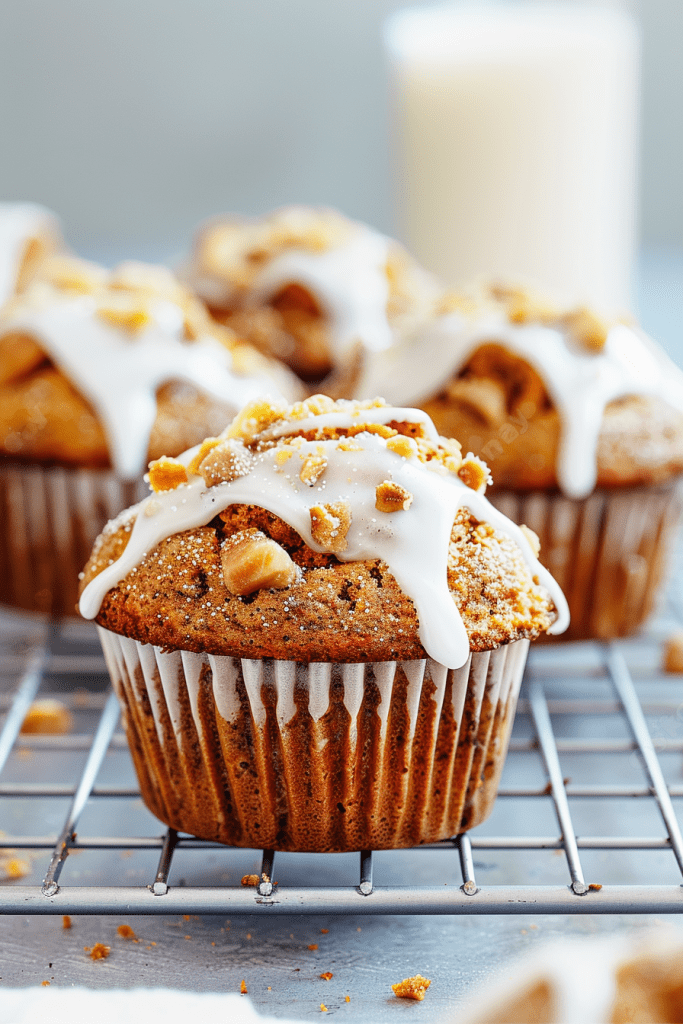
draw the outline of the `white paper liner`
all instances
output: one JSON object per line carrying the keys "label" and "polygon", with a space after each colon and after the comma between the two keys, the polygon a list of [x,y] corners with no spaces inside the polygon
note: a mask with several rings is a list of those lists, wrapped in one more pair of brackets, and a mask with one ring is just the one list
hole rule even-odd
{"label": "white paper liner", "polygon": [[9,462],[3,459],[0,463],[0,602],[32,611],[48,612],[59,616],[76,614],[78,577],[89,557],[95,540],[107,522],[128,506],[142,499],[149,492],[143,481],[131,482],[121,481],[112,471],[32,466]]}
{"label": "white paper liner", "polygon": [[588,639],[607,639],[633,634],[649,615],[666,578],[666,569],[670,563],[681,515],[681,489],[677,480],[667,485],[610,490],[598,489],[584,500],[573,500],[555,492],[532,492],[494,491],[487,495],[495,506],[517,524],[525,524],[538,534],[541,544],[540,559],[562,588],[569,604],[571,619],[569,629],[560,636],[542,638],[557,641]]}
{"label": "white paper liner", "polygon": [[451,671],[431,660],[359,664],[301,663],[268,659],[257,661],[183,652],[165,652],[98,627],[106,662],[123,711],[123,719],[145,803],[162,821],[178,830],[231,845],[315,852],[406,847],[441,839],[473,827],[487,816],[493,803],[507,747],[528,647],[525,639],[486,653],[472,654],[463,668]]}

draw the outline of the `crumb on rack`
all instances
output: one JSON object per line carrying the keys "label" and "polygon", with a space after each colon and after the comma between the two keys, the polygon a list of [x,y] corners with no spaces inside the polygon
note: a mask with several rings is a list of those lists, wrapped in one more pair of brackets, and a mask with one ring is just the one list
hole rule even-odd
{"label": "crumb on rack", "polygon": [[391,986],[397,998],[405,998],[422,1001],[428,988],[431,984],[431,980],[423,977],[419,973]]}
{"label": "crumb on rack", "polygon": [[71,731],[73,727],[73,717],[70,711],[61,701],[51,698],[42,698],[33,702],[27,712],[21,727],[21,734],[63,735]]}
{"label": "crumb on rack", "polygon": [[680,630],[675,632],[667,639],[664,647],[663,662],[664,671],[668,673],[683,673],[683,631]]}
{"label": "crumb on rack", "polygon": [[0,855],[0,879],[5,880],[16,880],[24,877],[29,874],[31,870],[31,866],[30,862],[15,855],[14,852],[5,851],[5,855]]}
{"label": "crumb on rack", "polygon": [[599,891],[602,889],[603,885],[600,883],[590,883],[588,887],[590,891]]}
{"label": "crumb on rack", "polygon": [[242,877],[240,885],[245,886],[257,886],[259,883],[259,876],[256,874],[247,874]]}

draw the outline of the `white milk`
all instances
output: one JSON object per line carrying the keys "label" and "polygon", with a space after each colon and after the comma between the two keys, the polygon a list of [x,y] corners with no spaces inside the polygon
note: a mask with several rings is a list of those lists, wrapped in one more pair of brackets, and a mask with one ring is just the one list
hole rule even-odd
{"label": "white milk", "polygon": [[405,242],[428,268],[452,284],[491,274],[533,281],[571,301],[585,301],[613,311],[630,307],[635,227],[636,128],[639,73],[639,42],[635,24],[617,7],[547,0],[539,3],[463,3],[404,11],[391,18],[385,31],[393,73],[397,129],[397,211]]}

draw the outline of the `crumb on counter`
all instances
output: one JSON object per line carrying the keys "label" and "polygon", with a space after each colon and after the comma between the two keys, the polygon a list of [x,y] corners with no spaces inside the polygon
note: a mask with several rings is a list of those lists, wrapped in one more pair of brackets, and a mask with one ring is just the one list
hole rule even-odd
{"label": "crumb on counter", "polygon": [[664,647],[663,662],[664,671],[668,673],[683,673],[683,631],[680,630],[675,632],[667,639]]}
{"label": "crumb on counter", "polygon": [[321,1003],[320,1006],[321,1013],[322,1012],[328,1012],[327,1008],[325,1004]]}
{"label": "crumb on counter", "polygon": [[240,993],[243,994],[248,994],[248,990],[244,979],[243,978],[240,984]]}
{"label": "crumb on counter", "polygon": [[314,951],[318,949],[318,944],[309,944],[308,947],[308,949]]}
{"label": "crumb on counter", "polygon": [[325,972],[324,972],[319,975],[320,979],[328,981],[332,979],[333,977],[333,973],[328,971],[327,971]]}
{"label": "crumb on counter", "polygon": [[64,930],[68,930],[72,928],[72,921],[70,915],[63,915],[62,920],[62,927]]}
{"label": "crumb on counter", "polygon": [[41,986],[44,987],[51,985],[49,980],[44,980],[41,982]]}
{"label": "crumb on counter", "polygon": [[111,947],[99,942],[92,947],[84,947],[84,951],[89,954],[90,958],[94,961],[105,959],[110,955]]}
{"label": "crumb on counter", "polygon": [[33,702],[28,710],[21,727],[21,734],[28,734],[60,735],[70,732],[73,727],[73,717],[70,711],[61,701],[51,698],[42,698]]}
{"label": "crumb on counter", "polygon": [[325,928],[320,928],[321,934],[329,934],[329,929]]}
{"label": "crumb on counter", "polygon": [[117,931],[118,936],[124,939],[129,940],[138,941],[136,934],[130,925],[123,924],[118,926]]}
{"label": "crumb on counter", "polygon": [[423,977],[418,974],[391,986],[393,991],[397,998],[406,998],[421,1001],[424,999],[425,993],[431,984],[431,980]]}

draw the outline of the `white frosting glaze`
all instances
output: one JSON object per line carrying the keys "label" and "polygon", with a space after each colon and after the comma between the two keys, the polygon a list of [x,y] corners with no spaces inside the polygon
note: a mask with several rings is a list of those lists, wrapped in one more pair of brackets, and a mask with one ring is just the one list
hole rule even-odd
{"label": "white frosting glaze", "polygon": [[650,338],[637,330],[619,323],[610,330],[603,350],[592,354],[573,343],[569,335],[557,328],[536,324],[516,325],[509,322],[503,312],[493,312],[474,320],[453,312],[434,321],[408,344],[367,357],[362,378],[357,385],[355,398],[367,398],[382,392],[391,403],[419,403],[435,395],[466,363],[483,343],[499,344],[526,361],[538,372],[561,419],[561,435],[556,468],[559,486],[568,497],[585,498],[595,487],[597,475],[597,447],[605,408],[612,400],[633,395],[658,397],[683,413],[683,373]]}
{"label": "white frosting glaze", "polygon": [[209,334],[190,343],[184,337],[184,313],[180,306],[161,298],[145,306],[151,314],[150,324],[133,334],[108,322],[97,313],[97,302],[93,295],[67,295],[47,304],[24,305],[0,322],[2,332],[21,330],[33,337],[94,408],[104,427],[114,468],[123,479],[139,477],[145,468],[150,434],[156,415],[156,392],[162,384],[172,381],[189,382],[225,405],[233,416],[246,402],[265,392],[278,396],[278,386],[267,376],[241,376],[231,370],[232,358],[228,349]]}
{"label": "white frosting glaze", "polygon": [[335,363],[358,341],[371,352],[385,349],[393,342],[393,334],[387,316],[389,289],[386,267],[390,243],[388,238],[364,226],[359,226],[346,243],[321,252],[293,248],[287,249],[268,262],[255,278],[248,300],[248,305],[257,306],[266,302],[288,284],[299,283],[316,299],[328,321],[331,348]]}
{"label": "white frosting glaze", "polygon": [[56,239],[60,237],[59,223],[55,215],[40,205],[29,203],[0,203],[0,307],[15,293],[17,279],[26,248],[32,239],[48,235]]}
{"label": "white frosting glaze", "polygon": [[[453,473],[432,471],[415,456],[407,459],[389,450],[385,438],[365,432],[355,437],[362,451],[343,451],[337,440],[303,441],[284,464],[278,465],[279,446],[259,452],[248,475],[208,488],[201,477],[190,475],[188,483],[170,491],[158,493],[142,503],[127,546],[121,557],[92,580],[81,595],[80,612],[86,618],[95,618],[105,594],[168,536],[204,525],[229,505],[239,503],[260,505],[288,523],[314,551],[325,551],[314,539],[311,530],[310,507],[344,500],[350,507],[352,520],[346,538],[348,547],[337,556],[343,561],[382,559],[416,607],[421,643],[431,658],[450,668],[460,668],[469,657],[469,642],[462,619],[447,585],[447,563],[452,526],[458,509],[465,507],[479,520],[487,522],[517,543],[531,573],[550,594],[559,616],[549,632],[560,633],[568,626],[569,614],[564,596],[552,577],[538,562],[521,530],[488,502],[484,496],[470,489]],[[410,509],[387,514],[376,510],[376,486],[389,479],[399,484],[414,496]],[[300,480],[301,457],[324,454],[328,466],[312,489]],[[423,412],[386,407],[372,410],[374,421],[422,422]],[[298,432],[302,421],[289,420],[289,433]],[[181,460],[188,465],[193,453],[185,453]],[[354,418],[346,413],[346,426],[353,426]],[[322,426],[324,415],[314,419]]]}

